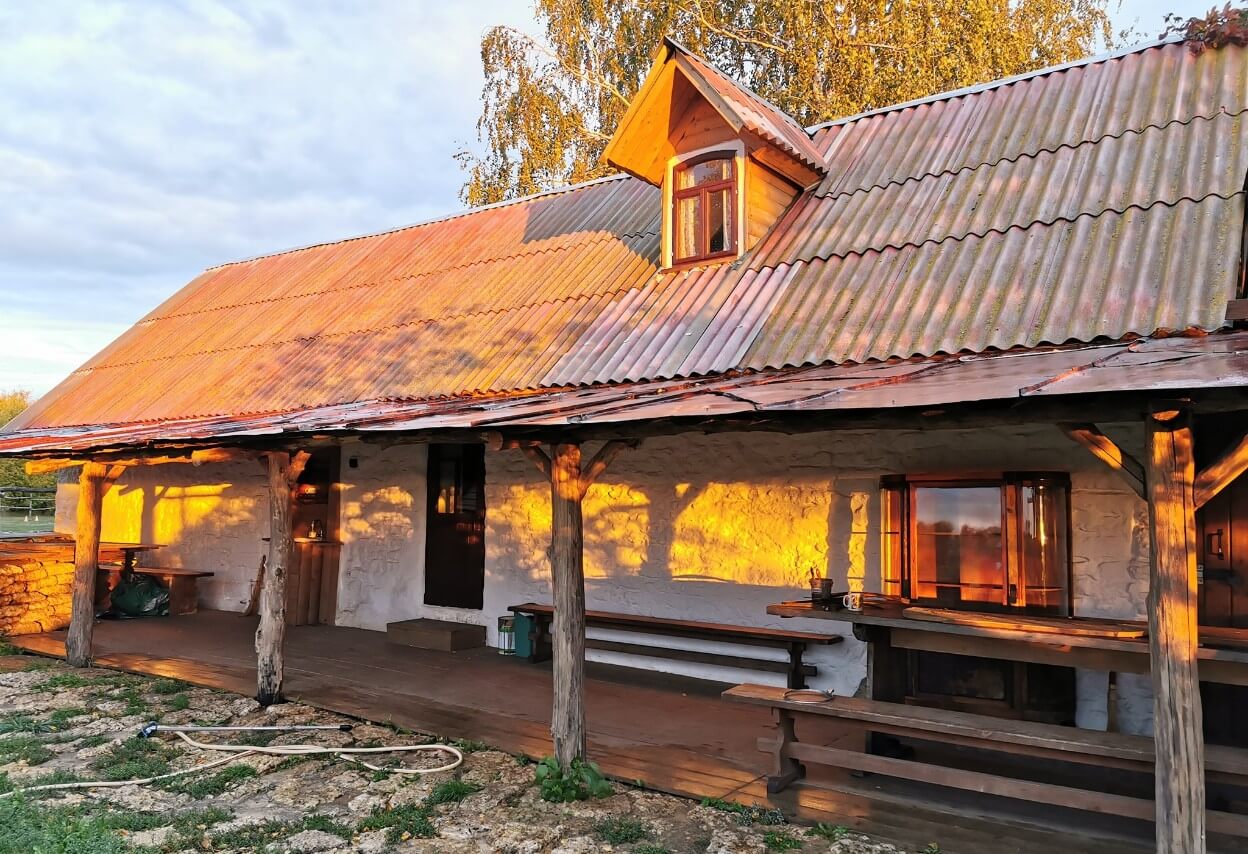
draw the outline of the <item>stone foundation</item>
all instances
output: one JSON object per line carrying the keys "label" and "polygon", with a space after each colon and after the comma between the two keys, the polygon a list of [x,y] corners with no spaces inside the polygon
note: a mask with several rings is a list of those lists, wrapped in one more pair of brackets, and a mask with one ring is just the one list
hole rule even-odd
{"label": "stone foundation", "polygon": [[74,567],[72,563],[52,561],[27,561],[19,563],[0,563],[0,636],[5,636],[52,631],[67,627],[70,621]]}

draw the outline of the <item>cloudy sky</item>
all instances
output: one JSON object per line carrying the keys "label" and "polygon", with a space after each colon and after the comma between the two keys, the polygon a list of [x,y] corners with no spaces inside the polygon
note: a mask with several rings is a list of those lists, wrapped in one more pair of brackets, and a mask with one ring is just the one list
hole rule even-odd
{"label": "cloudy sky", "polygon": [[[25,388],[41,394],[205,267],[254,254],[393,227],[455,210],[463,176],[451,156],[474,141],[480,89],[479,40],[485,28],[502,22],[533,31],[530,0],[407,0],[248,2],[43,0],[0,5],[0,389]],[[1115,19],[1151,38],[1167,10],[1194,15],[1212,0],[1123,0]]]}

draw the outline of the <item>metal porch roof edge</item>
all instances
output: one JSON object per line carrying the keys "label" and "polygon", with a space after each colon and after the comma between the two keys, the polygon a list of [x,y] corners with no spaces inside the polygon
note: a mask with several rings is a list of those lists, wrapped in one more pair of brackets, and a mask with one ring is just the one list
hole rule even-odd
{"label": "metal porch roof edge", "polygon": [[1131,391],[1174,392],[1248,386],[1248,330],[1202,336],[1140,339],[1136,341],[856,365],[827,365],[688,380],[560,389],[518,396],[420,401],[370,401],[267,414],[23,431],[0,435],[0,457],[69,455],[180,444],[224,445],[249,440],[321,434],[370,435],[440,431],[484,431],[526,428],[561,428],[733,415],[887,410]]}

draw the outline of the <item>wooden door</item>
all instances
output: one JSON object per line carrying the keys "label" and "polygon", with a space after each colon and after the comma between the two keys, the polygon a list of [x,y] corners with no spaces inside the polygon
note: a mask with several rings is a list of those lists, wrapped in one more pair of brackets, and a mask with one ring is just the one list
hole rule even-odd
{"label": "wooden door", "polygon": [[[1248,476],[1241,476],[1197,512],[1199,587],[1199,621],[1201,625],[1248,629]],[[1203,683],[1201,687],[1206,739],[1212,743],[1242,746],[1248,746],[1248,687]],[[1204,431],[1211,435],[1210,452],[1238,435],[1237,425],[1213,424]]]}
{"label": "wooden door", "polygon": [[484,447],[480,445],[434,444],[429,447],[427,525],[424,604],[475,609],[483,608],[484,566]]}

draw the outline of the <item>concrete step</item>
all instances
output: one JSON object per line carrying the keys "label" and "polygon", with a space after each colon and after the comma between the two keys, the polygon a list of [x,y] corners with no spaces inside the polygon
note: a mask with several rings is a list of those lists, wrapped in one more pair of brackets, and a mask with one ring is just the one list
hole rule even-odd
{"label": "concrete step", "polygon": [[392,643],[437,651],[454,651],[475,648],[484,646],[486,641],[486,630],[484,626],[429,619],[414,619],[387,624],[387,640]]}

